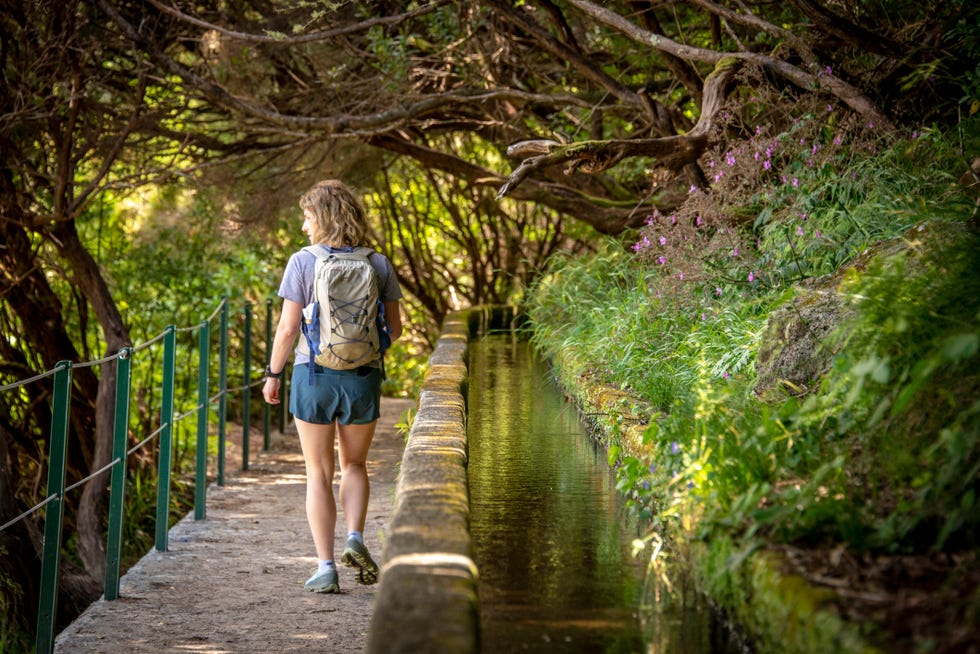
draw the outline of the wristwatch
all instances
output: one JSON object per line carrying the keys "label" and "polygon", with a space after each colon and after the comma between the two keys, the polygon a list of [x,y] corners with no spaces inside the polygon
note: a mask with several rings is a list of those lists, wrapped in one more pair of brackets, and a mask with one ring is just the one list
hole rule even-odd
{"label": "wristwatch", "polygon": [[269,366],[266,366],[265,371],[265,377],[270,378],[281,379],[283,375],[283,371],[276,373],[272,372]]}

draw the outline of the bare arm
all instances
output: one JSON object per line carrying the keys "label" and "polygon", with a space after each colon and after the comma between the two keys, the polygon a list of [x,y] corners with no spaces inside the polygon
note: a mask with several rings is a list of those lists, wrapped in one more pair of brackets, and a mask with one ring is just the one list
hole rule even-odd
{"label": "bare arm", "polygon": [[[302,318],[302,307],[299,303],[289,300],[284,300],[282,309],[275,335],[269,360],[269,367],[272,372],[283,373],[290,353],[294,345],[300,329],[300,322]],[[278,404],[280,400],[279,395],[281,384],[281,379],[273,377],[268,377],[262,390],[265,401],[271,404]]]}
{"label": "bare arm", "polygon": [[400,303],[396,300],[384,302],[385,316],[390,332],[392,341],[397,340],[402,333],[403,327],[400,312]]}

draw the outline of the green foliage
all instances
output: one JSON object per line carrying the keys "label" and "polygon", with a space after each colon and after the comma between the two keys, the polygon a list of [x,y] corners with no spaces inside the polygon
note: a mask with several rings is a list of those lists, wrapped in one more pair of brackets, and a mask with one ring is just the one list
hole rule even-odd
{"label": "green foliage", "polygon": [[[129,472],[126,489],[126,506],[121,543],[122,549],[120,561],[121,567],[124,571],[133,565],[153,548],[155,540],[157,487],[155,471],[148,468],[135,467]],[[175,476],[172,480],[168,520],[170,528],[193,508],[193,480]]]}
{"label": "green foliage", "polygon": [[[589,229],[540,205],[496,201],[493,188],[465,183],[458,178],[406,160],[394,160],[385,169],[377,191],[366,196],[368,211],[375,222],[376,238],[397,268],[406,297],[402,304],[406,327],[405,350],[399,349],[392,358],[399,363],[403,354],[427,356],[446,314],[463,307],[516,302],[539,273],[549,255],[557,251],[582,252],[594,236]],[[477,160],[502,169],[505,163],[497,147],[476,135],[455,138],[446,147],[452,147],[462,159]],[[406,362],[406,381],[419,380],[420,367],[413,362]]]}
{"label": "green foliage", "polygon": [[136,217],[142,221],[129,237],[125,245],[106,255],[105,267],[132,333],[148,338],[158,333],[168,324],[183,326],[195,325],[211,314],[224,296],[238,306],[247,302],[259,303],[274,295],[281,272],[274,258],[278,253],[278,243],[259,241],[256,237],[233,232],[226,218],[228,210],[215,205],[213,199],[203,194],[181,193],[171,188],[163,197],[142,207]]}
{"label": "green foliage", "polygon": [[[137,350],[133,357],[131,443],[141,440],[159,426],[159,405],[163,380],[162,343],[157,339],[170,324],[180,328],[177,338],[175,412],[179,415],[191,411],[197,405],[198,355],[198,327],[210,317],[211,353],[209,389],[217,390],[219,321],[216,311],[225,297],[229,304],[229,351],[243,351],[243,310],[246,303],[253,303],[252,344],[253,379],[259,379],[265,359],[264,334],[265,300],[272,297],[281,276],[281,244],[234,230],[227,219],[230,209],[216,204],[215,196],[181,187],[163,187],[153,196],[114,197],[107,195],[96,214],[79,223],[80,234],[90,250],[100,258],[103,270]],[[127,565],[134,562],[153,546],[156,503],[156,460],[141,449],[132,455],[128,470],[122,561]],[[192,459],[196,431],[177,424],[175,431],[175,463],[171,501],[171,520],[184,515],[191,505],[193,484],[183,478]],[[89,324],[85,332],[91,350],[99,352],[99,329]],[[243,372],[229,369],[229,387],[236,387]],[[233,416],[237,409],[240,393],[229,395],[229,411]],[[261,402],[253,402],[253,408],[260,412]]]}
{"label": "green foliage", "polygon": [[888,549],[977,546],[975,535],[980,516],[975,502],[980,459],[976,422],[980,346],[980,280],[975,273],[980,263],[980,239],[951,225],[930,223],[908,234],[912,248],[871,261],[864,273],[849,280],[845,289],[859,299],[857,318],[847,329],[846,348],[828,377],[820,394],[807,400],[799,415],[799,426],[851,444],[850,465],[861,476],[842,486],[849,498],[858,496],[857,482],[873,491],[875,500],[860,508],[880,522],[868,535],[867,546]]}
{"label": "green foliage", "polygon": [[[630,255],[612,242],[592,259],[560,258],[533,290],[528,311],[536,327],[534,343],[556,362],[562,382],[573,386],[587,376],[631,390],[655,407],[639,454],[613,443],[608,451],[630,504],[652,519],[652,533],[704,538],[723,533],[750,540],[765,538],[779,542],[846,543],[857,550],[918,551],[975,547],[980,511],[977,506],[980,453],[977,424],[980,352],[980,242],[963,224],[974,207],[957,185],[956,141],[929,131],[892,142],[857,125],[839,143],[812,114],[773,139],[751,139],[713,159],[723,173],[712,188],[696,191],[673,216],[652,216]],[[795,281],[830,274],[857,260],[842,276],[839,292],[853,299],[854,317],[827,343],[840,352],[819,388],[807,396],[763,401],[753,393],[755,356],[769,312],[782,303]],[[755,151],[771,164],[756,167]],[[861,254],[875,243],[877,255]]]}
{"label": "green foliage", "polygon": [[[382,384],[382,395],[390,397],[414,397],[423,380],[427,369],[429,350],[421,347],[418,343],[408,339],[396,341],[386,355],[385,360],[386,379]],[[412,320],[410,315],[407,320]]]}
{"label": "green foliage", "polygon": [[[23,589],[15,582],[0,571],[0,652],[6,651],[17,652],[30,650],[34,635],[25,630],[26,625],[20,624],[17,619],[21,614],[16,610],[23,600]],[[0,545],[0,556],[8,557],[8,552]]]}
{"label": "green foliage", "polygon": [[407,442],[415,416],[415,412],[413,408],[409,408],[404,411],[400,417],[399,421],[395,425],[398,434]]}

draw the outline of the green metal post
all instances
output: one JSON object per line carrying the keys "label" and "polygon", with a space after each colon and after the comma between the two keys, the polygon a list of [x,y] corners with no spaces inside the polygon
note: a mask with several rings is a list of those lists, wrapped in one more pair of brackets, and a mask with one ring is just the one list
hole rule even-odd
{"label": "green metal post", "polygon": [[70,397],[71,365],[70,361],[61,361],[55,367],[51,431],[49,444],[47,497],[55,497],[47,505],[45,518],[39,608],[35,645],[37,653],[47,653],[53,650],[58,584],[58,571],[60,559],[62,525],[64,510],[63,494],[65,485],[66,451]]}
{"label": "green metal post", "polygon": [[220,325],[219,372],[218,438],[217,471],[217,482],[220,487],[224,485],[225,450],[227,401],[227,377],[228,355],[228,309],[227,296],[222,302]]}
{"label": "green metal post", "polygon": [[131,367],[132,347],[120,350],[116,365],[117,380],[115,394],[114,431],[112,457],[113,464],[110,482],[110,491],[105,573],[104,578],[104,595],[107,602],[119,598],[120,559],[124,511],[124,507],[130,396],[131,384]]}
{"label": "green metal post", "polygon": [[161,428],[159,446],[155,546],[158,552],[168,552],[169,512],[174,410],[174,389],[176,338],[176,327],[171,325],[166,328],[164,338],[163,383],[161,403]]}
{"label": "green metal post", "polygon": [[198,404],[197,436],[195,478],[194,504],[195,508],[194,520],[202,520],[206,519],[207,446],[209,403],[210,332],[210,321],[203,321],[200,326],[199,339]]}
{"label": "green metal post", "polygon": [[248,302],[245,307],[244,342],[244,360],[242,410],[242,470],[246,472],[249,468],[249,458],[250,440],[249,436],[250,428],[251,362],[251,338],[252,306]]}
{"label": "green metal post", "polygon": [[[265,362],[267,369],[270,362],[272,334],[272,301],[267,299],[266,304],[265,339],[265,347],[266,357]],[[267,402],[263,402],[263,451],[268,451],[270,448],[270,439],[271,407]]]}

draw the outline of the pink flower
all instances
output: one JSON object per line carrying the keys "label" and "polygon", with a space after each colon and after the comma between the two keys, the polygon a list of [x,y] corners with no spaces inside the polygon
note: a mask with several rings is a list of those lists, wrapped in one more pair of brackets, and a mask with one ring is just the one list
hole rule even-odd
{"label": "pink flower", "polygon": [[722,296],[723,292],[721,287],[717,287],[716,286],[715,291],[716,296]]}
{"label": "pink flower", "polygon": [[749,271],[751,272],[748,275],[748,280],[750,283],[755,281],[754,272]]}
{"label": "pink flower", "polygon": [[662,236],[659,238],[659,242],[661,246],[665,246],[667,244],[667,240],[666,237]]}
{"label": "pink flower", "polygon": [[804,235],[804,231],[802,226],[798,226],[797,231],[797,235],[802,236]]}

